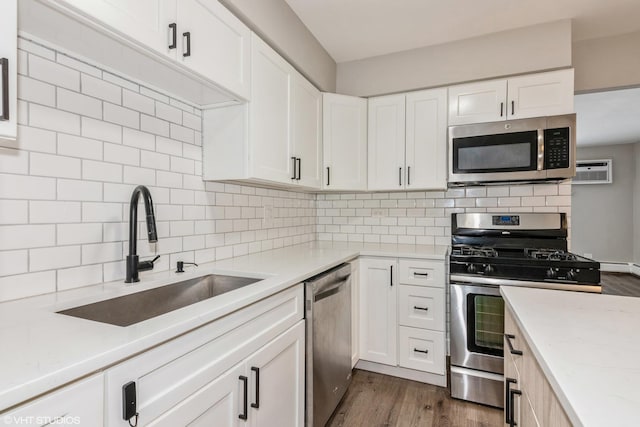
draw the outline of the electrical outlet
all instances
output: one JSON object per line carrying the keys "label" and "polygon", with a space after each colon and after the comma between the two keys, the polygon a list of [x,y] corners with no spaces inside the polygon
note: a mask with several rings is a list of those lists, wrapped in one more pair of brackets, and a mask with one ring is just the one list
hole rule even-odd
{"label": "electrical outlet", "polygon": [[372,217],[377,218],[386,216],[384,214],[384,209],[378,208],[373,208],[372,211]]}
{"label": "electrical outlet", "polygon": [[274,210],[273,205],[265,205],[263,208],[263,227],[268,228],[274,227],[273,226]]}

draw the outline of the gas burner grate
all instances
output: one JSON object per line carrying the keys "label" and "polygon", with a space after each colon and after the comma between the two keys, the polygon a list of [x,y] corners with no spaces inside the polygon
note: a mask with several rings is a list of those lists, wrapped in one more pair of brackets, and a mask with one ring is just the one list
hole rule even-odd
{"label": "gas burner grate", "polygon": [[526,255],[531,258],[540,260],[561,261],[574,261],[578,258],[572,253],[561,250],[553,249],[528,248],[524,250]]}
{"label": "gas burner grate", "polygon": [[453,255],[465,256],[488,257],[497,257],[498,255],[497,251],[494,248],[485,246],[479,247],[475,246],[461,245],[453,248]]}

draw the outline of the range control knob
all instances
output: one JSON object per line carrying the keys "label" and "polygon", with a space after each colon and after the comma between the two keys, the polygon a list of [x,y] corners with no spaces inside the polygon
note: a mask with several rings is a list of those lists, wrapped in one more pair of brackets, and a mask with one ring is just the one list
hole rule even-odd
{"label": "range control knob", "polygon": [[575,281],[577,277],[577,273],[576,273],[573,268],[566,273],[566,276],[567,280],[574,281]]}
{"label": "range control knob", "polygon": [[546,273],[546,277],[552,279],[556,278],[557,276],[557,271],[552,268],[549,268]]}
{"label": "range control knob", "polygon": [[470,263],[468,264],[467,265],[467,272],[470,274],[474,274],[477,272],[477,268],[475,264]]}
{"label": "range control knob", "polygon": [[489,275],[495,272],[495,268],[491,265],[490,264],[486,264],[484,268],[484,273],[485,275]]}

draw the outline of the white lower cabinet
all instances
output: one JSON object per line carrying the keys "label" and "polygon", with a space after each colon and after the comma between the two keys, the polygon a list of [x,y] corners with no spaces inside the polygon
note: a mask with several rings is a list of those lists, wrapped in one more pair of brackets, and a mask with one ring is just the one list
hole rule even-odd
{"label": "white lower cabinet", "polygon": [[361,257],[360,264],[359,291],[360,295],[359,318],[360,359],[366,363],[365,369],[377,370],[387,374],[409,377],[446,386],[445,313],[445,283],[444,264],[443,260],[406,259],[367,257]]}
{"label": "white lower cabinet", "polygon": [[[209,419],[216,418],[216,425],[234,425],[237,421],[254,426],[301,426],[304,418],[304,335],[303,306],[304,302],[302,284],[204,326],[106,370],[106,404],[105,425],[127,427],[129,422],[123,419],[122,386],[132,381],[136,383],[136,397],[139,426],[148,425],[174,426],[179,425],[199,425]],[[220,421],[231,419],[231,424]]]}
{"label": "white lower cabinet", "polygon": [[31,426],[60,425],[99,426],[103,424],[104,379],[102,374],[97,374],[86,379],[78,381],[10,411],[0,415],[3,425],[27,425]]}

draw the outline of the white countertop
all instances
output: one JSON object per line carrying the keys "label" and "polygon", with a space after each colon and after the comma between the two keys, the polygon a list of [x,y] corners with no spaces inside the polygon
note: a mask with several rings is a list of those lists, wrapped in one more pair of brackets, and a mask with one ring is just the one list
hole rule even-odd
{"label": "white countertop", "polygon": [[574,426],[637,426],[640,419],[640,329],[640,298],[514,287],[505,287],[500,290],[506,302],[515,315],[516,320],[555,393]]}
{"label": "white countertop", "polygon": [[[444,260],[448,247],[438,246],[343,243],[338,242],[312,242],[205,264],[196,269],[188,267],[187,272],[180,274],[169,271],[141,275],[141,282],[127,286],[121,281],[19,300],[0,304],[0,340],[2,347],[0,354],[0,411],[94,372],[104,369],[135,354],[274,294],[323,271],[360,255],[423,258]],[[251,285],[127,327],[120,327],[58,314],[60,310],[133,293],[213,272],[223,274],[237,274],[267,278]]]}

